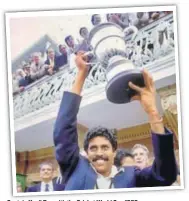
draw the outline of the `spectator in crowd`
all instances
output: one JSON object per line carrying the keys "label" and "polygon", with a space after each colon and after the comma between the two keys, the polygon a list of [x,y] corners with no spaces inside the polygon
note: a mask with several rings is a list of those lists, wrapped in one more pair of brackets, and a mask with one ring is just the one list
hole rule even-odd
{"label": "spectator in crowd", "polygon": [[28,76],[30,75],[30,64],[29,63],[25,63],[23,66],[23,68],[22,68],[25,74]]}
{"label": "spectator in crowd", "polygon": [[123,29],[127,28],[128,26],[129,28],[130,18],[129,13],[119,14],[114,13],[110,14],[107,14],[107,21],[110,22],[117,24]]}
{"label": "spectator in crowd", "polygon": [[166,15],[173,13],[173,11],[163,11],[163,14]]}
{"label": "spectator in crowd", "polygon": [[68,51],[69,56],[70,54],[75,53],[78,51],[78,46],[75,42],[73,36],[69,35],[65,37],[65,42],[69,48]]}
{"label": "spectator in crowd", "polygon": [[101,22],[101,16],[99,14],[95,14],[91,16],[91,23],[95,26],[99,25]]}
{"label": "spectator in crowd", "polygon": [[141,144],[135,144],[133,148],[132,149],[132,155],[133,153],[135,163],[138,168],[143,169],[149,166],[149,151],[147,147]]}
{"label": "spectator in crowd", "polygon": [[75,60],[75,56],[78,51],[79,46],[77,46],[79,45],[75,43],[73,36],[69,35],[67,37],[66,35],[65,42],[69,48],[68,51],[68,62],[70,69],[74,68],[76,67]]}
{"label": "spectator in crowd", "polygon": [[65,45],[60,44],[59,47],[59,51],[61,54],[59,57],[59,62],[60,66],[65,66],[63,65],[67,64],[68,60],[67,62],[67,58],[68,54],[67,56],[67,50]]}
{"label": "spectator in crowd", "polygon": [[19,85],[19,79],[17,77],[16,73],[13,73],[12,76],[12,83],[13,91],[13,95],[15,95],[23,91],[24,91],[25,87],[21,86],[20,88]]}
{"label": "spectator in crowd", "polygon": [[32,62],[30,67],[31,67],[30,69],[31,79],[34,81],[41,78],[42,77],[47,74],[51,74],[52,72],[51,68],[49,68],[49,65],[44,65],[44,62],[41,60],[40,55],[38,52],[34,52],[36,53],[33,53],[32,58]]}
{"label": "spectator in crowd", "polygon": [[59,69],[61,65],[60,61],[60,57],[55,55],[55,53],[53,49],[52,48],[48,48],[47,51],[47,60],[45,62],[46,66],[47,64],[49,68],[47,69],[49,70],[47,70],[50,75],[51,75],[59,70]]}
{"label": "spectator in crowd", "polygon": [[149,19],[153,21],[157,20],[160,16],[160,12],[149,12]]}
{"label": "spectator in crowd", "polygon": [[23,69],[19,69],[16,71],[17,77],[17,78],[19,81],[19,87],[26,87],[29,83],[29,81],[27,76]]}
{"label": "spectator in crowd", "polygon": [[134,13],[130,14],[130,19],[131,25],[135,26],[139,29],[145,26],[149,23],[149,13],[147,12],[136,12],[138,13]]}
{"label": "spectator in crowd", "polygon": [[118,167],[134,166],[135,165],[134,158],[132,154],[129,150],[125,149],[118,149],[116,153],[115,159],[114,160],[114,164]]}
{"label": "spectator in crowd", "polygon": [[80,35],[83,39],[79,45],[78,50],[79,51],[86,51],[84,52],[92,50],[92,48],[90,44],[88,42],[89,32],[87,28],[85,27],[81,27],[79,31]]}
{"label": "spectator in crowd", "polygon": [[17,182],[17,191],[18,193],[23,192],[22,186],[20,182]]}
{"label": "spectator in crowd", "polygon": [[30,65],[31,64],[27,63],[23,66],[23,70],[25,74],[25,79],[27,80],[28,84],[30,84],[34,81],[31,79],[30,66]]}
{"label": "spectator in crowd", "polygon": [[40,174],[41,182],[39,184],[29,187],[28,186],[27,192],[43,192],[56,191],[60,191],[64,190],[64,186],[63,184],[59,184],[55,182],[53,182],[54,170],[53,164],[49,162],[43,162],[40,166]]}
{"label": "spectator in crowd", "polygon": [[87,159],[79,154],[79,150],[77,128],[77,114],[79,110],[81,99],[81,94],[85,79],[88,72],[88,68],[86,62],[86,56],[81,52],[76,55],[76,62],[78,69],[75,80],[73,84],[71,92],[65,92],[63,97],[54,128],[54,139],[56,154],[56,158],[58,162],[66,183],[65,190],[105,189],[117,188],[138,187],[166,186],[170,185],[175,181],[177,169],[174,155],[173,142],[173,134],[164,127],[162,119],[159,114],[157,109],[156,102],[155,89],[152,78],[146,70],[143,70],[143,76],[147,87],[141,88],[130,82],[129,85],[132,89],[137,91],[139,95],[135,97],[141,104],[147,114],[148,115],[151,127],[155,159],[152,167],[141,170],[134,167],[124,167],[124,171],[118,169],[114,164],[114,160],[117,148],[117,140],[113,130],[101,127],[90,128],[87,132],[84,141],[84,149],[87,154]]}
{"label": "spectator in crowd", "polygon": [[85,27],[81,27],[79,31],[80,35],[83,39],[87,40],[89,36],[89,32],[87,28]]}
{"label": "spectator in crowd", "polygon": [[153,12],[149,12],[149,22],[152,22],[159,19],[159,18],[163,17],[168,14],[172,13],[172,11],[155,11]]}

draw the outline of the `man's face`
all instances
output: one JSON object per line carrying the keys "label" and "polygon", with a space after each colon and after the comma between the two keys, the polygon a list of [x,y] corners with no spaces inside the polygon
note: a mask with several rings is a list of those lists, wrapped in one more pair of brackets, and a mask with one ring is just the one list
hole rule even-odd
{"label": "man's face", "polygon": [[26,74],[29,75],[30,73],[30,66],[25,66],[23,69]]}
{"label": "man's face", "polygon": [[81,31],[81,36],[85,39],[87,39],[89,34],[88,30],[85,28],[84,27]]}
{"label": "man's face", "polygon": [[148,156],[146,151],[142,148],[136,148],[133,152],[134,158],[136,165],[137,166],[141,169],[142,169],[148,166]]}
{"label": "man's face", "polygon": [[99,25],[101,23],[101,19],[100,15],[95,15],[94,18],[94,25]]}
{"label": "man's face", "polygon": [[19,184],[17,187],[17,192],[22,192],[22,188]]}
{"label": "man's face", "polygon": [[73,37],[69,37],[67,41],[69,47],[73,47],[74,45],[74,41]]}
{"label": "man's face", "polygon": [[133,158],[129,156],[127,156],[123,158],[121,162],[121,166],[123,167],[130,166],[135,166],[135,162]]}
{"label": "man's face", "polygon": [[48,52],[48,57],[51,59],[53,59],[55,55],[54,50],[53,49],[49,49]]}
{"label": "man's face", "polygon": [[40,170],[40,177],[42,181],[48,181],[52,180],[53,176],[53,169],[51,165],[46,164],[42,165],[42,166]]}
{"label": "man's face", "polygon": [[36,64],[40,63],[39,62],[39,56],[37,55],[35,55],[33,59]]}
{"label": "man's face", "polygon": [[26,67],[26,71],[29,75],[30,73],[30,67]]}
{"label": "man's face", "polygon": [[94,137],[94,138],[90,140],[89,145],[87,152],[87,155],[89,160],[97,172],[103,175],[104,176],[109,176],[110,172],[111,174],[111,169],[114,162],[114,158],[116,153],[113,149],[113,148],[110,142],[107,138],[100,136],[96,137]]}
{"label": "man's face", "polygon": [[66,51],[66,47],[62,45],[59,47],[60,54],[61,53],[62,54],[66,54],[67,52]]}

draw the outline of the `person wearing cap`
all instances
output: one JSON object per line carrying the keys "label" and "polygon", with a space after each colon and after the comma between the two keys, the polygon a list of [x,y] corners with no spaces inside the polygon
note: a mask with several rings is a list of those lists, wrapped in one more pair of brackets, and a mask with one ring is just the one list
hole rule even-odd
{"label": "person wearing cap", "polygon": [[65,190],[76,190],[99,189],[125,188],[162,186],[167,186],[172,184],[176,179],[177,170],[174,153],[173,144],[173,134],[168,129],[164,128],[163,121],[159,114],[156,106],[155,89],[151,75],[145,70],[143,72],[145,83],[145,87],[141,88],[130,82],[128,86],[137,91],[139,95],[136,96],[132,99],[138,100],[146,113],[147,113],[152,133],[152,142],[154,149],[154,163],[151,167],[141,170],[134,166],[119,168],[114,165],[114,160],[117,148],[117,140],[114,130],[101,127],[96,127],[88,130],[84,142],[84,149],[87,154],[87,157],[81,157],[78,143],[77,122],[77,116],[81,101],[81,93],[88,71],[86,62],[87,58],[83,52],[79,52],[76,57],[76,62],[78,70],[71,92],[64,92],[54,129],[54,139],[56,158],[59,164],[61,172],[66,183]]}

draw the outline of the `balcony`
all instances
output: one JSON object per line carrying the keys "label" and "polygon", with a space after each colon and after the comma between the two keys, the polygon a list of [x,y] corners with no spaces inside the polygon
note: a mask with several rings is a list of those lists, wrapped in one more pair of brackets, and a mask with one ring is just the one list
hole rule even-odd
{"label": "balcony", "polygon": [[[70,69],[69,66],[64,66],[59,72],[52,76],[47,76],[27,87],[25,91],[13,97],[14,99],[14,112],[16,139],[16,148],[20,151],[34,149],[41,147],[53,146],[52,136],[53,124],[56,117],[63,92],[71,89],[76,73],[77,69]],[[134,50],[130,59],[134,62],[136,68],[147,68],[153,75],[155,83],[157,89],[176,83],[175,66],[175,56],[173,30],[173,15],[169,14],[141,29],[133,41],[131,41],[131,35],[126,36],[127,45],[125,49],[130,48]],[[92,68],[85,82],[83,93],[83,99],[78,116],[78,122],[88,128],[100,124],[112,128],[123,128],[141,124],[147,122],[147,117],[141,109],[139,104],[134,102],[127,104],[123,104],[119,105],[111,103],[107,101],[105,92],[106,80],[105,69],[98,64]],[[157,97],[158,106],[160,111],[163,112],[161,106],[160,100]],[[159,35],[163,36],[163,41],[159,43]],[[32,136],[36,133],[41,134],[42,138],[38,135],[34,137]],[[147,48],[153,44],[153,50]],[[32,139],[28,144],[27,139]],[[135,115],[137,110],[138,118]]]}

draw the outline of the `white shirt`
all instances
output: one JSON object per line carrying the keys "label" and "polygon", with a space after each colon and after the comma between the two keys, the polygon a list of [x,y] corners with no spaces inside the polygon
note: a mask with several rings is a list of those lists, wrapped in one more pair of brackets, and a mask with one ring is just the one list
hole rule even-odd
{"label": "white shirt", "polygon": [[112,182],[112,179],[120,172],[125,170],[122,168],[118,170],[116,166],[113,165],[111,171],[110,175],[108,177],[104,177],[104,176],[97,172],[96,171],[94,167],[92,166],[95,171],[97,174],[97,179],[96,183],[98,185],[94,187],[96,188],[101,189],[108,189],[112,188],[110,189],[114,188],[114,186]]}
{"label": "white shirt", "polygon": [[53,184],[51,180],[49,183],[41,182],[41,192],[47,192],[45,191],[46,187],[46,184],[50,185],[48,187],[49,191],[53,191],[54,189],[53,188]]}

